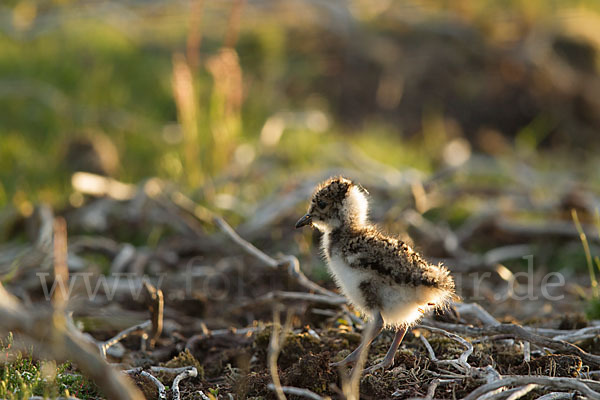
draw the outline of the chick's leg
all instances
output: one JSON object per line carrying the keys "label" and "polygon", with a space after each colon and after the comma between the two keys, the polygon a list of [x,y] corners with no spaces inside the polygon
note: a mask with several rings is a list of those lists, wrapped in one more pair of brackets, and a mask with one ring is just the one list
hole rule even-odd
{"label": "chick's leg", "polygon": [[379,334],[382,331],[384,323],[381,313],[377,312],[373,320],[368,323],[372,325],[372,327],[368,325],[364,331],[367,336],[370,333],[369,337],[364,337],[361,342],[360,346],[356,348],[353,352],[344,359],[338,362],[329,364],[332,366],[339,366],[354,365],[358,360],[364,347],[369,345]]}
{"label": "chick's leg", "polygon": [[393,366],[395,354],[404,337],[407,330],[406,326],[397,330],[393,341],[387,353],[382,362],[376,364],[366,369],[365,372],[369,373],[374,371],[378,369],[386,369]]}

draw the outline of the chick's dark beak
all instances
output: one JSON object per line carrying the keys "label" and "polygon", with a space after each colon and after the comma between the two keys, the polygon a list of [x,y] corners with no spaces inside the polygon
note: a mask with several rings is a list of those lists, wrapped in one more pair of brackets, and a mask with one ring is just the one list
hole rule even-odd
{"label": "chick's dark beak", "polygon": [[298,220],[298,221],[295,226],[296,228],[300,228],[307,225],[311,224],[312,220],[312,218],[310,214],[307,214]]}

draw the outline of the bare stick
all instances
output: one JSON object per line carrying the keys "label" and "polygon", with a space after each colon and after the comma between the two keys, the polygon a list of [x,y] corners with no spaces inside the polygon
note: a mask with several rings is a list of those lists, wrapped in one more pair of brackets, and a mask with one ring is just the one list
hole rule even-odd
{"label": "bare stick", "polygon": [[295,256],[287,255],[281,258],[279,265],[282,266],[288,265],[288,273],[297,280],[299,284],[310,290],[335,298],[340,299],[345,299],[344,297],[337,294],[336,293],[324,288],[313,282],[305,276],[305,274],[301,271],[300,266],[298,259]]}
{"label": "bare stick", "polygon": [[281,327],[280,318],[278,309],[274,309],[273,314],[273,324],[271,338],[268,353],[268,363],[271,376],[273,381],[274,389],[279,400],[286,400],[286,397],[282,388],[277,366],[277,359],[281,350],[282,343],[284,342],[286,333],[291,328],[291,314],[289,311],[286,318],[285,325],[281,333],[279,331]]}
{"label": "bare stick", "polygon": [[229,334],[248,335],[257,332],[263,328],[257,327],[248,327],[239,329],[233,328],[221,329],[209,331],[205,333],[194,335],[187,340],[185,348],[188,349],[192,349],[195,343],[200,340],[207,337],[228,335]]}
{"label": "bare stick", "polygon": [[149,373],[145,371],[140,371],[140,375],[145,377],[151,380],[157,387],[159,393],[158,394],[158,399],[161,400],[167,400],[166,392],[166,388],[165,387],[158,379]]}
{"label": "bare stick", "polygon": [[[165,373],[180,374],[184,372],[189,371],[193,369],[195,370],[196,368],[192,366],[173,368],[157,366],[151,366],[150,369],[153,372],[160,372]],[[197,376],[197,369],[196,371],[196,375],[193,376]]]}
{"label": "bare stick", "polygon": [[162,290],[153,286],[151,283],[144,279],[143,284],[144,302],[148,308],[151,314],[152,330],[149,342],[150,348],[153,348],[156,342],[162,333],[163,325],[163,317],[164,303]]}
{"label": "bare stick", "polygon": [[54,279],[58,282],[61,289],[55,291],[52,301],[55,308],[62,310],[67,303],[69,294],[64,289],[69,281],[69,272],[67,262],[67,228],[65,219],[61,217],[54,218],[54,233],[53,237],[54,259]]}
{"label": "bare stick", "polygon": [[179,382],[184,379],[190,377],[196,377],[198,374],[197,370],[195,367],[191,367],[177,375],[173,382],[172,386],[173,400],[179,400],[180,398]]}
{"label": "bare stick", "polygon": [[358,360],[352,370],[349,379],[343,378],[342,386],[343,392],[347,400],[359,400],[359,388],[360,380],[367,358],[371,342],[370,341],[374,334],[376,329],[375,321],[371,321],[367,326],[363,333]]}
{"label": "bare stick", "polygon": [[557,340],[534,334],[526,330],[519,325],[511,324],[501,324],[501,325],[489,328],[498,333],[512,334],[517,339],[525,340],[540,346],[547,347],[565,354],[570,354],[579,356],[585,363],[596,366],[600,366],[600,356],[594,355],[586,352],[577,346],[562,340]]}
{"label": "bare stick", "polygon": [[213,218],[213,222],[226,234],[237,244],[245,251],[249,254],[258,259],[268,266],[272,268],[277,268],[279,264],[277,261],[260,250],[250,243],[245,240],[240,236],[235,231],[224,219],[220,217],[215,215]]}
{"label": "bare stick", "polygon": [[[331,398],[329,397],[323,397],[307,389],[300,388],[288,386],[281,386],[281,390],[286,394],[303,397],[314,400],[326,400]],[[276,391],[276,386],[271,383],[267,386],[269,390]]]}
{"label": "bare stick", "polygon": [[594,337],[600,332],[600,326],[592,326],[584,328],[577,330],[575,330],[569,333],[561,334],[553,337],[554,340],[575,341],[584,340],[589,338]]}
{"label": "bare stick", "polygon": [[539,386],[536,384],[528,384],[530,385],[526,385],[519,388],[506,399],[507,400],[516,400],[524,396],[530,392],[531,391],[537,388]]}
{"label": "bare stick", "polygon": [[532,390],[538,387],[539,385],[531,384],[529,385],[516,387],[516,388],[506,390],[493,394],[488,393],[485,397],[484,395],[485,400],[499,400],[504,399],[508,400],[510,399],[515,400],[522,397],[528,393]]}
{"label": "bare stick", "polygon": [[288,266],[288,272],[303,286],[310,290],[313,290],[328,296],[342,298],[344,298],[324,288],[309,280],[300,270],[299,263],[296,257],[292,256],[286,256],[280,261],[276,260],[260,250],[237,234],[231,226],[220,217],[215,215],[213,218],[214,223],[238,245],[249,254],[258,259],[271,268],[276,268],[280,266]]}
{"label": "bare stick", "polygon": [[552,392],[537,398],[536,400],[569,400],[573,399],[573,395],[571,393],[559,392]]}
{"label": "bare stick", "polygon": [[461,337],[455,334],[446,331],[442,329],[423,325],[417,325],[416,327],[420,329],[426,329],[432,332],[441,334],[462,344],[466,349],[460,356],[458,360],[438,360],[437,363],[442,364],[447,364],[452,365],[456,367],[466,373],[467,373],[471,370],[471,366],[467,362],[468,357],[472,354],[473,350],[472,344]]}
{"label": "bare stick", "polygon": [[439,380],[438,379],[434,379],[430,384],[427,391],[426,395],[425,400],[431,400],[434,398],[435,392],[436,389],[439,384]]}
{"label": "bare stick", "polygon": [[[491,335],[494,333],[485,333],[487,328],[476,328],[470,325],[460,324],[445,323],[429,318],[425,318],[424,320],[427,324],[463,334],[475,336],[486,335]],[[557,329],[522,326],[523,329],[531,333],[547,337],[554,338],[557,336],[561,336],[566,335],[575,337],[579,335],[581,330],[591,328],[591,327],[575,330],[561,330]],[[569,340],[573,340],[571,337]],[[558,340],[564,340],[563,338]]]}
{"label": "bare stick", "polygon": [[461,315],[469,315],[474,317],[478,319],[486,325],[496,326],[501,323],[496,319],[477,303],[457,303],[453,306],[455,306],[457,310]]}
{"label": "bare stick", "polygon": [[272,291],[260,297],[256,300],[251,303],[253,306],[257,303],[266,302],[276,300],[286,300],[307,301],[328,304],[333,305],[337,305],[346,304],[346,299],[310,293],[300,292],[276,291]]}
{"label": "bare stick", "polygon": [[197,391],[196,394],[200,394],[198,395],[200,396],[202,400],[210,400],[212,399],[207,396],[201,391]]}
{"label": "bare stick", "polygon": [[422,335],[419,335],[420,340],[422,341],[426,348],[429,354],[431,360],[435,362],[438,361],[434,351],[426,337],[421,334]]}
{"label": "bare stick", "polygon": [[[562,389],[576,390],[588,397],[596,400],[600,399],[600,394],[589,387],[588,384],[593,381],[571,378],[557,377],[535,376],[506,376],[498,380],[483,385],[476,389],[463,399],[466,400],[474,400],[479,398],[489,392],[506,386],[525,385],[533,384],[547,386]],[[599,382],[593,382],[599,385]]]}
{"label": "bare stick", "polygon": [[106,351],[113,345],[122,340],[133,333],[145,330],[148,327],[153,323],[149,320],[139,324],[135,325],[124,330],[119,333],[113,337],[105,341],[98,344],[99,349],[103,357],[106,357]]}
{"label": "bare stick", "polygon": [[516,339],[527,341],[542,347],[546,347],[565,354],[577,355],[587,364],[598,367],[600,364],[600,356],[594,355],[586,352],[577,346],[561,340],[557,340],[543,336],[535,334],[531,332],[519,325],[513,324],[502,324],[495,326],[491,326],[480,328],[470,326],[453,324],[448,324],[428,319],[428,323],[443,329],[452,330],[464,334],[474,336],[478,336],[496,334],[507,334]]}
{"label": "bare stick", "polygon": [[524,362],[530,362],[531,360],[531,347],[530,342],[526,341],[524,342],[523,343],[523,348]]}
{"label": "bare stick", "polygon": [[192,214],[201,221],[207,222],[211,222],[215,225],[246,252],[257,259],[270,268],[288,267],[288,272],[299,284],[308,289],[325,295],[340,298],[344,298],[335,293],[320,286],[307,278],[300,268],[299,262],[295,256],[288,255],[283,257],[279,261],[268,255],[243,238],[222,218],[211,211],[197,204],[180,192],[175,192],[169,197],[172,202],[185,211]]}

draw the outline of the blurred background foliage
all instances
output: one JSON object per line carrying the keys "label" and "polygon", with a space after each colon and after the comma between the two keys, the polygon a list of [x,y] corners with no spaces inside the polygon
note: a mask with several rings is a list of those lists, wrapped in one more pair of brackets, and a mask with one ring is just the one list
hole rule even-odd
{"label": "blurred background foliage", "polygon": [[[153,175],[175,181],[191,192],[202,187],[199,201],[211,196],[210,185],[226,176],[247,174],[250,164],[259,178],[269,176],[276,164],[280,180],[294,173],[352,164],[352,150],[400,169],[411,167],[427,172],[463,163],[476,153],[508,160],[526,160],[538,166],[580,171],[588,184],[598,186],[598,151],[600,122],[600,3],[593,1],[396,1],[382,0],[290,1],[192,1],[10,0],[0,4],[0,205],[12,205],[27,215],[38,202],[75,205],[82,199],[72,196],[71,175],[74,171],[90,171],[134,183]],[[265,194],[259,189],[241,194],[225,187],[225,191],[253,202]],[[270,165],[253,163],[256,159],[270,160]]]}

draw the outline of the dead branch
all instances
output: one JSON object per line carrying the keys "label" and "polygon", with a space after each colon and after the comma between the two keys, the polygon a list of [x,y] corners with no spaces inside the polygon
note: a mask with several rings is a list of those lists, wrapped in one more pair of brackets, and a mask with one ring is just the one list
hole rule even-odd
{"label": "dead branch", "polygon": [[[526,331],[543,336],[549,336],[556,340],[561,340],[574,342],[591,338],[597,335],[600,330],[600,326],[596,325],[574,330],[564,330],[541,328],[534,328],[526,326],[523,327]],[[500,321],[495,318],[477,303],[457,303],[453,305],[462,317],[469,316],[477,318],[485,325],[500,325]]]}
{"label": "dead branch", "polygon": [[600,366],[600,356],[594,355],[586,352],[577,346],[562,340],[558,340],[535,334],[519,325],[513,324],[503,324],[479,328],[465,325],[449,324],[436,321],[427,321],[437,327],[443,329],[453,331],[472,336],[478,336],[498,334],[504,334],[509,335],[515,339],[529,342],[542,347],[546,347],[564,354],[569,354],[578,356],[588,365],[597,367]]}
{"label": "dead branch", "polygon": [[432,361],[437,362],[438,360],[432,347],[431,346],[431,345],[426,337],[422,335],[419,335],[419,337],[422,342],[426,348],[427,351],[431,360]]}
{"label": "dead branch", "polygon": [[597,336],[600,331],[600,326],[592,326],[576,330],[571,332],[558,335],[553,337],[554,340],[561,340],[573,342],[588,339]]}
{"label": "dead branch", "polygon": [[[461,337],[455,334],[446,331],[442,329],[423,325],[417,325],[416,328],[429,330],[429,331],[444,335],[445,336],[458,342],[467,348],[460,356],[458,360],[437,360],[437,364],[442,364],[452,365],[456,368],[467,374],[471,371],[471,367],[467,361],[468,357],[472,354],[473,350],[472,344]],[[434,354],[432,348],[430,354]],[[429,345],[428,352],[431,348]]]}
{"label": "dead branch", "polygon": [[195,367],[191,367],[180,373],[176,376],[173,382],[172,386],[173,400],[180,400],[179,382],[184,379],[190,377],[196,377],[198,374],[197,370]]}
{"label": "dead branch", "polygon": [[140,371],[140,375],[151,380],[156,386],[158,390],[158,399],[161,400],[165,400],[167,399],[165,386],[155,377],[151,374],[145,371]]}
{"label": "dead branch", "polygon": [[539,397],[535,400],[571,400],[573,399],[573,395],[571,393],[559,392],[553,392]]}
{"label": "dead branch", "polygon": [[[280,386],[283,393],[306,398],[316,400],[327,400],[331,398],[328,396],[322,397],[315,393],[309,390],[295,387],[285,386]],[[276,391],[276,386],[271,383],[267,386],[269,390]]]}
{"label": "dead branch", "polygon": [[361,350],[359,354],[358,360],[352,369],[349,377],[346,377],[344,373],[342,376],[342,388],[344,396],[348,400],[358,400],[360,397],[359,389],[360,381],[368,355],[368,352],[371,344],[367,339],[373,337],[373,333],[376,328],[374,323],[368,323],[367,328],[363,331],[361,345]]}
{"label": "dead branch", "polygon": [[214,224],[222,231],[229,236],[230,239],[238,245],[246,252],[250,255],[256,258],[262,262],[266,265],[272,268],[277,268],[279,264],[277,261],[260,250],[250,243],[245,240],[240,236],[235,231],[230,225],[226,223],[224,219],[220,217],[215,215],[213,219]]}
{"label": "dead branch", "polygon": [[103,342],[98,343],[98,345],[100,352],[103,357],[106,357],[106,351],[113,345],[130,335],[137,332],[142,331],[151,326],[152,322],[149,320],[142,323],[135,325],[124,330],[119,333],[113,337]]}
{"label": "dead branch", "polygon": [[431,400],[434,398],[435,392],[436,389],[439,384],[439,380],[435,379],[430,383],[430,384],[427,391],[425,399],[427,400]]}
{"label": "dead branch", "polygon": [[484,396],[485,400],[500,400],[506,398],[506,400],[515,400],[524,396],[531,391],[539,387],[535,384],[530,384],[523,386],[519,386],[515,388],[502,391],[490,395]]}
{"label": "dead branch", "polygon": [[[64,288],[69,279],[69,272],[67,264],[67,228],[65,219],[61,217],[54,218],[53,231],[54,275],[54,279],[62,284],[60,285]],[[63,310],[68,300],[68,294],[62,290],[58,290],[54,292],[52,300],[54,307],[58,310]]]}
{"label": "dead branch", "polygon": [[533,390],[534,390],[539,387],[538,386],[537,384],[531,384],[516,388],[518,390],[516,390],[512,393],[510,395],[507,399],[508,400],[516,400],[526,395]]}
{"label": "dead branch", "polygon": [[[485,328],[476,328],[470,325],[446,323],[431,319],[426,317],[423,321],[430,325],[442,328],[451,331],[467,335],[477,336],[481,334],[485,331]],[[585,328],[577,330],[562,330],[547,328],[540,328],[536,327],[522,326],[523,329],[531,333],[546,337],[554,338],[558,336],[573,334],[575,338],[579,336],[578,332]],[[492,337],[496,340],[511,337],[504,334]],[[496,334],[490,333],[488,335],[494,335]],[[481,329],[481,331],[477,331],[477,329]],[[572,337],[571,341],[575,341]],[[499,320],[497,324],[500,324]]]}
{"label": "dead branch", "polygon": [[[193,369],[195,370],[196,368],[192,366],[173,368],[157,366],[151,366],[150,369],[153,372],[169,373],[174,374],[180,374],[184,372],[189,371]],[[197,371],[196,369],[196,373],[197,375]]]}
{"label": "dead branch", "polygon": [[109,238],[101,236],[71,236],[69,249],[74,253],[87,252],[99,253],[112,259],[117,255],[120,249],[119,243]]}
{"label": "dead branch", "polygon": [[480,386],[462,400],[473,400],[478,399],[485,394],[489,392],[506,386],[525,385],[535,384],[560,389],[565,389],[576,390],[580,392],[584,395],[592,399],[600,400],[600,393],[590,388],[592,384],[597,388],[600,387],[600,383],[594,381],[560,377],[534,376],[513,376],[505,376],[495,381]]}
{"label": "dead branch", "polygon": [[346,299],[335,297],[303,292],[276,291],[272,291],[246,304],[242,307],[264,303],[283,300],[306,301],[334,305],[346,304]]}
{"label": "dead branch", "polygon": [[221,336],[231,334],[248,335],[258,331],[262,328],[259,327],[249,327],[240,329],[234,328],[220,329],[206,332],[201,334],[193,335],[187,340],[185,348],[188,349],[192,349],[196,342],[203,339],[207,337],[217,336]]}
{"label": "dead branch", "polygon": [[143,294],[144,302],[148,308],[151,314],[152,328],[151,337],[150,335],[149,342],[150,348],[154,347],[156,341],[161,335],[163,327],[163,315],[164,305],[163,294],[161,290],[153,286],[151,283],[144,279],[143,282]]}
{"label": "dead branch", "polygon": [[409,399],[411,400],[433,400],[435,393],[435,391],[440,383],[440,379],[433,379],[428,387],[428,389],[425,397],[415,397]]}
{"label": "dead branch", "polygon": [[114,274],[115,273],[119,273],[125,271],[128,265],[135,260],[136,256],[136,250],[134,246],[128,243],[123,244],[111,263],[110,272]]}
{"label": "dead branch", "polygon": [[487,326],[491,325],[492,326],[498,325],[501,323],[496,319],[477,303],[455,303],[454,306],[459,313],[463,316],[470,316],[478,319],[482,322]]}
{"label": "dead branch", "polygon": [[280,320],[279,311],[276,307],[273,312],[273,323],[271,337],[267,356],[269,369],[273,383],[275,391],[279,400],[286,400],[279,376],[277,364],[277,360],[283,344],[285,340],[285,336],[291,327],[292,314],[288,311],[285,324],[280,334],[281,325]]}
{"label": "dead branch", "polygon": [[298,283],[310,290],[313,290],[328,296],[342,298],[344,298],[324,288],[309,280],[300,269],[298,259],[293,256],[286,256],[280,261],[278,261],[266,254],[239,236],[232,227],[228,224],[220,217],[214,215],[213,219],[214,223],[236,243],[249,254],[255,257],[271,268],[276,268],[282,266],[288,266],[288,273],[296,279]]}
{"label": "dead branch", "polygon": [[523,348],[524,362],[530,362],[531,360],[531,347],[530,342],[526,341],[524,342],[523,343]]}
{"label": "dead branch", "polygon": [[215,225],[233,241],[241,247],[245,252],[261,261],[262,263],[271,268],[288,267],[288,272],[298,283],[306,288],[328,296],[343,298],[343,297],[318,285],[307,278],[300,268],[299,262],[295,256],[288,255],[283,257],[278,261],[265,253],[241,237],[224,219],[205,208],[196,204],[186,196],[179,192],[175,192],[169,198],[179,207],[185,211],[190,213],[203,222],[211,222]]}
{"label": "dead branch", "polygon": [[[513,221],[502,218],[495,218],[493,222],[496,229],[502,232],[513,236],[536,237],[558,237],[579,238],[579,233],[575,226],[569,221],[549,221],[542,225],[538,225]],[[592,241],[598,242],[600,238],[597,234],[593,226],[584,224],[582,228],[586,235]]]}

